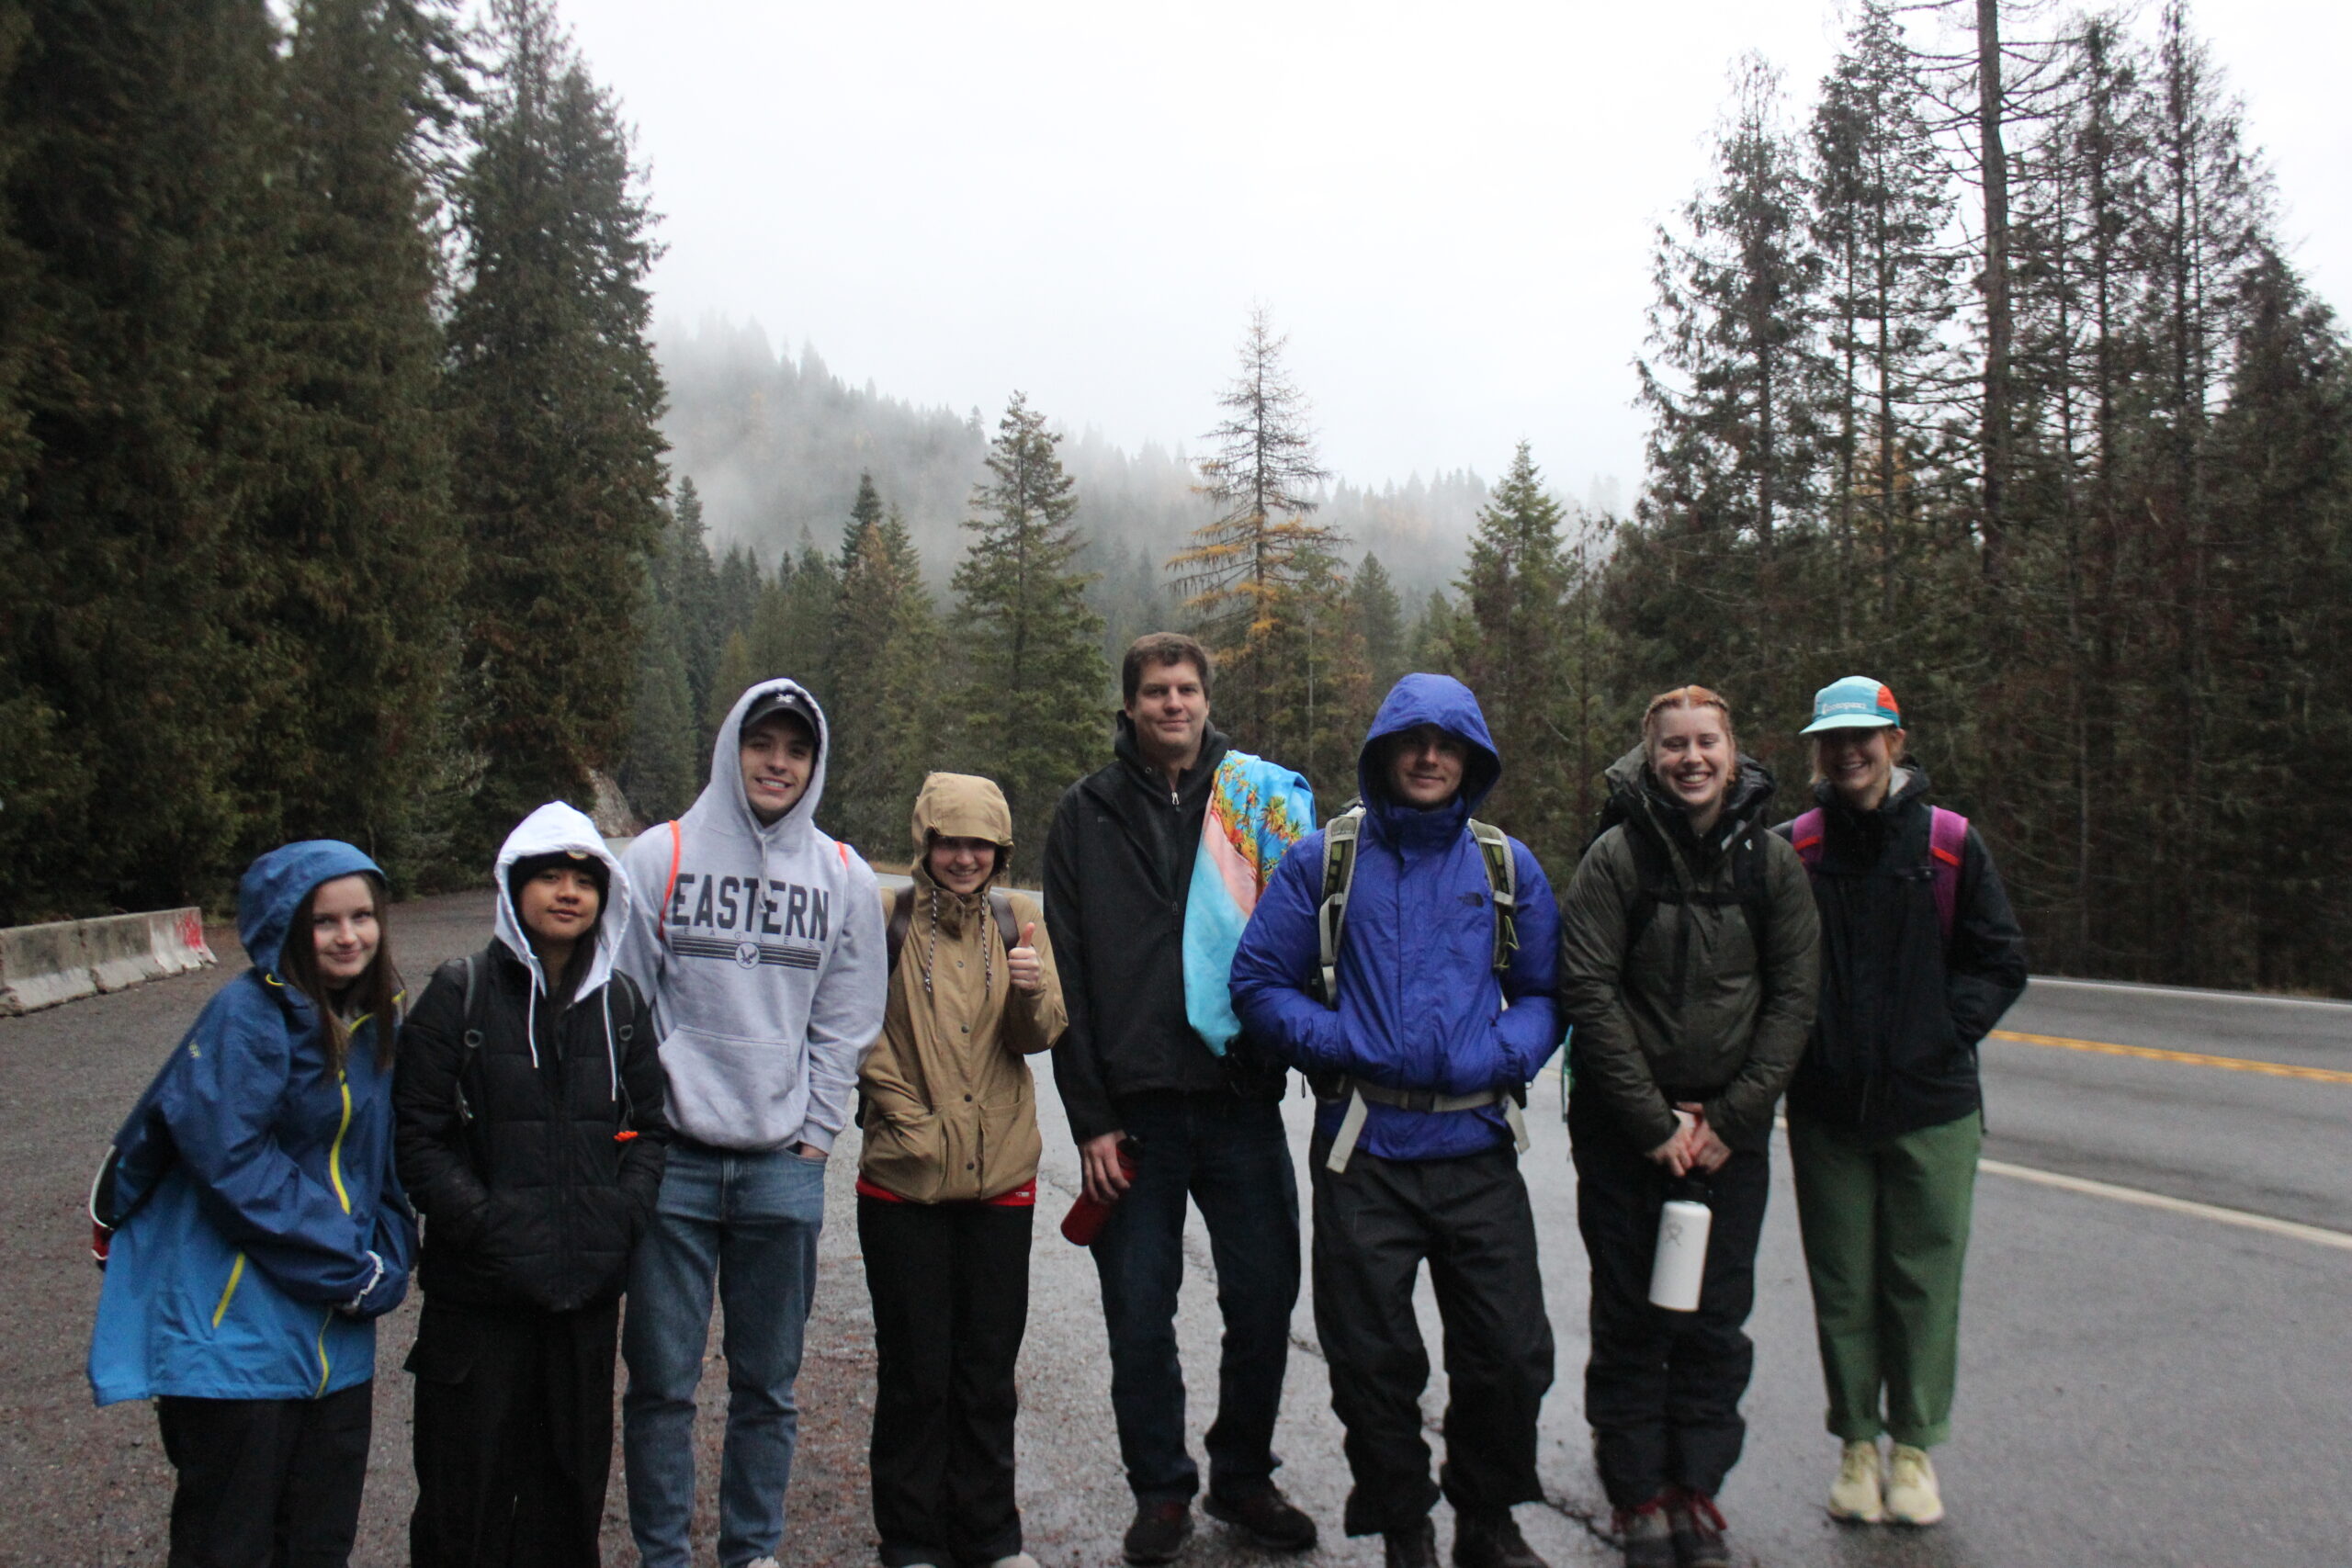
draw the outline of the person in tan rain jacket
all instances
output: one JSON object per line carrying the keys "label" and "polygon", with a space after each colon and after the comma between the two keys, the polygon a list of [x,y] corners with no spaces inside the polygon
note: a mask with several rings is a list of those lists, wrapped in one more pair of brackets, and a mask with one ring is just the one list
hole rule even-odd
{"label": "person in tan rain jacket", "polygon": [[857,1190],[860,1236],[876,1328],[877,1393],[870,1454],[875,1515],[885,1568],[970,1564],[1029,1568],[1014,1495],[1015,1365],[1025,1325],[1032,1219],[1041,1145],[1028,1055],[1050,1048],[1065,1028],[1066,1010],[1036,901],[995,886],[1012,854],[1011,814],[998,785],[983,777],[935,773],[926,777],[912,811],[912,887],[882,891],[891,969],[883,1033],[867,1053],[859,1074],[864,1138]]}

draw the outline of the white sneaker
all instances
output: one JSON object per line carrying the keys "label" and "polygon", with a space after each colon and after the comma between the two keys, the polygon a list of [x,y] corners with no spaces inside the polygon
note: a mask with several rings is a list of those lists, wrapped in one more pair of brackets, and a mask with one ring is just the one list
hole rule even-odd
{"label": "white sneaker", "polygon": [[780,1568],[778,1561],[771,1556],[755,1559],[745,1564],[745,1568]]}
{"label": "white sneaker", "polygon": [[989,1564],[989,1568],[1040,1568],[1038,1561],[1025,1551],[1014,1555],[995,1560]]}
{"label": "white sneaker", "polygon": [[1849,1441],[1844,1445],[1839,1472],[1830,1492],[1827,1510],[1833,1518],[1853,1522],[1879,1523],[1885,1516],[1882,1489],[1881,1460],[1875,1439]]}
{"label": "white sneaker", "polygon": [[1927,1452],[1917,1448],[1898,1443],[1892,1446],[1885,1501],[1885,1517],[1890,1522],[1910,1526],[1925,1526],[1936,1523],[1945,1516],[1937,1477]]}

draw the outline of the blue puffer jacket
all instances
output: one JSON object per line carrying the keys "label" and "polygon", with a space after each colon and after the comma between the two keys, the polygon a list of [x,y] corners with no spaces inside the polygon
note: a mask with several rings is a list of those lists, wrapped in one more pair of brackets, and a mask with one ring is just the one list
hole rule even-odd
{"label": "blue puffer jacket", "polygon": [[112,1212],[128,1215],[112,1240],[87,1366],[97,1404],[164,1395],[271,1399],[321,1397],[373,1377],[375,1316],[399,1303],[416,1244],[414,1222],[393,1172],[390,1074],[376,1066],[377,1019],[361,1020],[351,1032],[343,1072],[330,1068],[314,1008],[275,972],[298,905],[318,885],[356,873],[381,874],[366,854],[338,840],[311,840],[285,846],[256,859],[239,886],[239,931],[254,967],[218,991],[153,1082],[116,1139]]}
{"label": "blue puffer jacket", "polygon": [[[1328,1009],[1307,988],[1320,957],[1317,921],[1323,871],[1323,832],[1308,833],[1286,855],[1243,935],[1231,970],[1236,1010],[1251,1034],[1302,1070],[1343,1072],[1390,1088],[1462,1094],[1527,1084],[1557,1047],[1563,1033],[1555,1002],[1558,916],[1554,896],[1533,854],[1515,840],[1518,947],[1498,984],[1492,964],[1493,920],[1487,872],[1466,821],[1497,782],[1502,767],[1474,694],[1445,675],[1408,674],[1384,701],[1359,756],[1359,787],[1365,805],[1338,964],[1339,1008]],[[1484,1151],[1510,1135],[1499,1108],[1429,1114],[1374,1104],[1357,1147],[1379,1157],[1416,1161]],[[1381,741],[1420,724],[1436,724],[1470,747],[1461,793],[1447,806],[1425,812],[1393,802],[1377,770]],[[1337,1101],[1321,1107],[1317,1131],[1330,1136],[1343,1111]]]}

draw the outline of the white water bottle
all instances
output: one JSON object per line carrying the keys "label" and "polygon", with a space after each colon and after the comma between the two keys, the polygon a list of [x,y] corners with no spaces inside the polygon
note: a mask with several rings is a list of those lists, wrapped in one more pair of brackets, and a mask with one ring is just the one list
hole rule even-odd
{"label": "white water bottle", "polygon": [[1699,1307],[1713,1213],[1703,1199],[1704,1188],[1695,1183],[1681,1184],[1662,1208],[1649,1292],[1649,1302],[1663,1309],[1679,1312],[1693,1312]]}

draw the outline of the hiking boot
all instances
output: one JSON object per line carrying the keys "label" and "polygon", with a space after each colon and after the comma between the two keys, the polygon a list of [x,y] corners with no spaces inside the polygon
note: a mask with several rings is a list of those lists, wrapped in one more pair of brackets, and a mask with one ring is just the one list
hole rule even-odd
{"label": "hiking boot", "polygon": [[1383,1533],[1384,1568],[1440,1568],[1433,1521],[1425,1516],[1408,1529]]}
{"label": "hiking boot", "polygon": [[1710,1495],[1687,1487],[1677,1487],[1670,1493],[1667,1511],[1677,1568],[1730,1568],[1731,1557],[1724,1537],[1725,1525],[1722,1515]]}
{"label": "hiking boot", "polygon": [[1667,1513],[1665,1493],[1636,1507],[1615,1509],[1613,1525],[1623,1545],[1624,1568],[1677,1568],[1673,1529]]}
{"label": "hiking boot", "polygon": [[1277,1487],[1268,1484],[1238,1499],[1226,1499],[1213,1493],[1204,1499],[1203,1511],[1211,1517],[1238,1529],[1265,1549],[1283,1551],[1302,1551],[1312,1548],[1317,1540],[1317,1529],[1312,1517],[1288,1502]]}
{"label": "hiking boot", "polygon": [[1457,1568],[1550,1568],[1546,1562],[1529,1546],[1507,1509],[1492,1512],[1457,1512],[1453,1560]]}
{"label": "hiking boot", "polygon": [[1123,1556],[1127,1563],[1146,1568],[1172,1562],[1193,1531],[1190,1503],[1182,1499],[1159,1502],[1138,1502],[1135,1517],[1123,1540]]}
{"label": "hiking boot", "polygon": [[1857,1440],[1845,1443],[1838,1474],[1830,1492],[1827,1511],[1832,1517],[1840,1521],[1875,1523],[1884,1517],[1881,1458],[1875,1440]]}
{"label": "hiking boot", "polygon": [[1884,1500],[1884,1517],[1888,1522],[1908,1526],[1930,1526],[1945,1517],[1938,1480],[1928,1454],[1921,1449],[1897,1442],[1891,1447]]}

